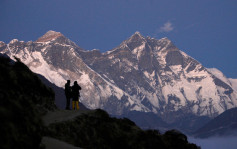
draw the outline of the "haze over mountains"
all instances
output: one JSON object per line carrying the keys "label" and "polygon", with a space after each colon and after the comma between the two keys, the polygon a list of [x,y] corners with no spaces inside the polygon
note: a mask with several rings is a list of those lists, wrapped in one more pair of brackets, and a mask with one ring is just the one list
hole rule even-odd
{"label": "haze over mountains", "polygon": [[88,51],[81,48],[67,38],[61,33],[53,31],[49,31],[35,42],[30,41],[28,42],[19,41],[15,39],[8,44],[0,42],[0,52],[6,54],[12,58],[16,56],[34,72],[42,75],[50,81],[60,87],[63,87],[67,79],[77,80],[82,87],[82,97],[81,102],[87,107],[92,109],[101,108],[114,115],[121,115],[126,114],[132,111],[146,112],[151,112],[162,118],[165,122],[170,124],[183,121],[188,116],[191,120],[186,124],[188,128],[196,127],[194,123],[198,122],[198,118],[205,117],[213,118],[228,109],[237,107],[237,83],[236,79],[227,79],[218,69],[208,69],[191,57],[177,48],[168,38],[156,39],[148,37],[143,37],[138,31],[129,38],[113,49],[105,53],[101,53],[97,50]]}
{"label": "haze over mountains", "polygon": [[231,134],[236,136],[237,134],[237,108],[233,108],[224,112],[212,120],[210,121],[205,125],[199,129],[194,133],[196,137],[206,138],[212,136],[227,136]]}

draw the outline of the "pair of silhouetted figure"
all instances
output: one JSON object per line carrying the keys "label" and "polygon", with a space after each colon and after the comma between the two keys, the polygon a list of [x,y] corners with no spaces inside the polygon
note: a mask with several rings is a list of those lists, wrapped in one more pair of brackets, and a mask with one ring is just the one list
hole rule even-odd
{"label": "pair of silhouetted figure", "polygon": [[65,87],[66,103],[66,109],[69,110],[70,108],[70,100],[72,97],[72,108],[73,110],[76,109],[78,110],[79,108],[79,100],[80,94],[79,90],[81,90],[81,88],[78,84],[77,81],[74,81],[74,85],[72,86],[70,86],[70,80],[67,80],[67,84],[66,82]]}

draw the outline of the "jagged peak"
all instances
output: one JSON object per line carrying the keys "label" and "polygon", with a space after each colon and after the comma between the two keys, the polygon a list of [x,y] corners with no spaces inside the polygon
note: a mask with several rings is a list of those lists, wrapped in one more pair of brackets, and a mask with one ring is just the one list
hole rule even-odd
{"label": "jagged peak", "polygon": [[138,35],[139,36],[142,38],[144,38],[142,34],[138,31],[136,31],[132,36]]}
{"label": "jagged peak", "polygon": [[4,45],[6,44],[2,41],[0,41],[0,45]]}
{"label": "jagged peak", "polygon": [[163,37],[165,38],[161,38],[160,41],[164,41],[171,42],[171,40],[167,37]]}
{"label": "jagged peak", "polygon": [[141,34],[139,31],[136,31],[129,39],[129,41],[134,40],[144,40],[145,39]]}
{"label": "jagged peak", "polygon": [[162,38],[158,40],[156,40],[157,42],[162,44],[169,45],[175,45],[173,43],[169,38],[165,37],[163,38]]}
{"label": "jagged peak", "polygon": [[154,38],[149,36],[145,37],[150,40],[157,40]]}
{"label": "jagged peak", "polygon": [[43,37],[37,38],[39,39],[35,41],[38,42],[45,42],[50,41],[59,37],[63,36],[64,35],[59,32],[53,31],[54,30],[49,30],[49,31],[42,36]]}
{"label": "jagged peak", "polygon": [[[126,40],[125,40],[121,43],[119,47],[127,47],[129,43],[138,42],[146,42],[145,36],[144,38],[139,31],[136,31],[135,33]],[[116,51],[114,50],[118,48],[116,48],[111,51]],[[109,53],[111,53],[110,51]]]}
{"label": "jagged peak", "polygon": [[142,34],[138,31],[137,30],[134,34],[140,35]]}
{"label": "jagged peak", "polygon": [[19,39],[14,39],[10,41],[10,44],[12,44],[19,41],[17,40]]}

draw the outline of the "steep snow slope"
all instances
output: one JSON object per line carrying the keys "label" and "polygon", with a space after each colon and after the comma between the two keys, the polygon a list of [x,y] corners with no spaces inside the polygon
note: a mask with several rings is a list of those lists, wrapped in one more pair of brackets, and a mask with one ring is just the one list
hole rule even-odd
{"label": "steep snow slope", "polygon": [[237,91],[237,79],[235,79],[229,78],[229,80],[233,88]]}
{"label": "steep snow slope", "polygon": [[224,82],[229,85],[230,85],[230,82],[228,78],[226,78],[226,77],[221,71],[216,68],[207,68],[210,73],[211,73]]}

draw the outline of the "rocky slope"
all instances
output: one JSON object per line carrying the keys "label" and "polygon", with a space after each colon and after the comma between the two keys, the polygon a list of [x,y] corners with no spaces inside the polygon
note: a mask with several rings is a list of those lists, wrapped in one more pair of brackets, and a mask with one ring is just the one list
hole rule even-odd
{"label": "rocky slope", "polygon": [[173,123],[181,121],[185,119],[185,115],[199,116],[206,116],[212,118],[218,115],[226,110],[237,106],[237,92],[231,84],[211,72],[194,59],[178,49],[169,39],[163,38],[158,40],[150,37],[143,37],[138,31],[128,39],[124,41],[117,47],[105,53],[101,53],[97,50],[87,51],[82,49],[75,44],[60,33],[52,31],[51,30],[34,42],[24,42],[16,40],[12,40],[9,44],[0,43],[0,52],[5,53],[11,57],[16,56],[20,58],[31,70],[44,76],[50,81],[60,87],[63,87],[67,79],[73,80],[77,80],[82,87],[82,103],[91,109],[100,108],[104,109],[111,114],[120,115],[128,113],[131,111],[148,112],[153,112],[159,116],[168,123]]}

